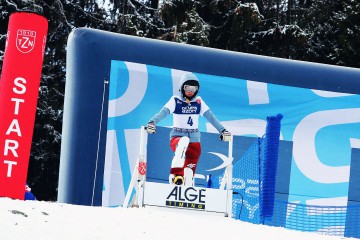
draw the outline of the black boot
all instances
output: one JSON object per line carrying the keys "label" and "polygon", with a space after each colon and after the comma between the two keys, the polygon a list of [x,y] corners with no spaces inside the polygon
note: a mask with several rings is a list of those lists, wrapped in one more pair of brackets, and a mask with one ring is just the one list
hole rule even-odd
{"label": "black boot", "polygon": [[173,181],[173,184],[178,185],[183,185],[184,181],[184,177],[181,175],[175,175],[175,176],[172,181]]}

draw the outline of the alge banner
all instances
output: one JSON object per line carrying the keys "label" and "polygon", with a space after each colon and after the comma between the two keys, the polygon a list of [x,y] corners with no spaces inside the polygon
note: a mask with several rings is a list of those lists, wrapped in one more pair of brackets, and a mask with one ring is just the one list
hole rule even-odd
{"label": "alge banner", "polygon": [[[326,202],[326,205],[346,205],[348,193],[351,153],[353,148],[360,148],[360,96],[355,95],[276,85],[226,77],[209,75],[194,72],[200,82],[200,95],[225,127],[235,135],[261,137],[265,131],[267,116],[273,116],[279,113],[283,115],[280,138],[293,143],[291,168],[286,170],[291,172],[289,186],[289,201],[318,204]],[[178,85],[181,77],[185,72],[180,70],[123,61],[112,61],[110,81],[107,142],[104,177],[103,206],[111,206],[121,204],[130,181],[133,168],[138,155],[139,131],[141,125],[145,125],[150,118],[161,109],[171,96],[178,93]],[[205,118],[200,118],[199,131],[216,133],[216,131]],[[159,122],[159,126],[172,127],[172,115]],[[167,142],[161,149],[149,149],[154,152],[161,160],[163,148],[169,149]],[[206,152],[202,152],[202,156],[206,156]],[[225,166],[217,166],[217,170]],[[158,171],[168,171],[162,169]]]}
{"label": "alge banner", "polygon": [[43,59],[45,47],[48,24],[47,19],[34,13],[22,12],[11,14],[9,23],[0,86],[0,196],[2,196],[19,199],[24,199],[25,188],[34,124]]}

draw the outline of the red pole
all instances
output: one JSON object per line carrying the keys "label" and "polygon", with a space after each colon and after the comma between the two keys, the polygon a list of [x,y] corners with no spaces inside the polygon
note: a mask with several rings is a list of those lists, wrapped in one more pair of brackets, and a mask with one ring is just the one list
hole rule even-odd
{"label": "red pole", "polygon": [[17,12],[10,15],[5,51],[0,86],[0,196],[18,199],[24,199],[26,181],[33,133],[40,80],[48,26],[47,19],[42,16],[35,13],[23,12]]}

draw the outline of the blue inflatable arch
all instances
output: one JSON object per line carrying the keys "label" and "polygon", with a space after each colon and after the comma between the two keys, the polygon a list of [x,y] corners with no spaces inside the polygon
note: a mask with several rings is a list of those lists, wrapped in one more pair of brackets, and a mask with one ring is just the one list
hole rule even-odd
{"label": "blue inflatable arch", "polygon": [[75,30],[69,35],[67,53],[67,67],[63,125],[58,196],[58,202],[86,205],[101,205],[102,184],[103,178],[106,141],[108,90],[105,86],[104,81],[110,79],[111,60],[127,61],[208,74],[297,87],[339,92],[345,93],[360,94],[360,70],[358,69],[320,64],[275,58],[208,48],[130,36],[86,28],[80,28]]}

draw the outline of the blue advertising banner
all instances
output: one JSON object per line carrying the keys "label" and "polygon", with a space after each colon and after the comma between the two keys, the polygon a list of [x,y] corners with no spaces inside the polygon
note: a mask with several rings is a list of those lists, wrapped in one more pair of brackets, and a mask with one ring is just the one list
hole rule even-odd
{"label": "blue advertising banner", "polygon": [[[291,169],[284,169],[280,163],[279,168],[287,172],[283,174],[290,177],[290,181],[285,183],[278,179],[287,191],[289,201],[308,204],[346,205],[348,195],[351,155],[351,148],[360,148],[360,109],[358,105],[360,101],[360,96],[356,95],[277,85],[219,76],[210,75],[193,72],[198,78],[200,82],[200,95],[225,127],[235,136],[260,137],[264,134],[266,125],[266,117],[280,113],[284,116],[282,123],[280,139],[292,143],[292,165],[287,164]],[[172,95],[178,94],[178,85],[181,77],[185,72],[180,70],[123,61],[112,61],[111,68],[108,116],[108,127],[104,179],[103,206],[110,206],[121,205],[131,178],[138,152],[140,126],[146,124],[151,117],[159,111]],[[161,140],[160,146],[150,150],[153,158],[163,161],[165,151],[170,151],[168,138]],[[205,118],[200,118],[199,127],[200,132],[218,133]],[[172,115],[159,122],[159,126],[172,127]],[[217,144],[203,144],[204,148],[216,148]],[[167,169],[159,171],[164,175],[168,174]],[[212,138],[204,134],[203,139]]]}

